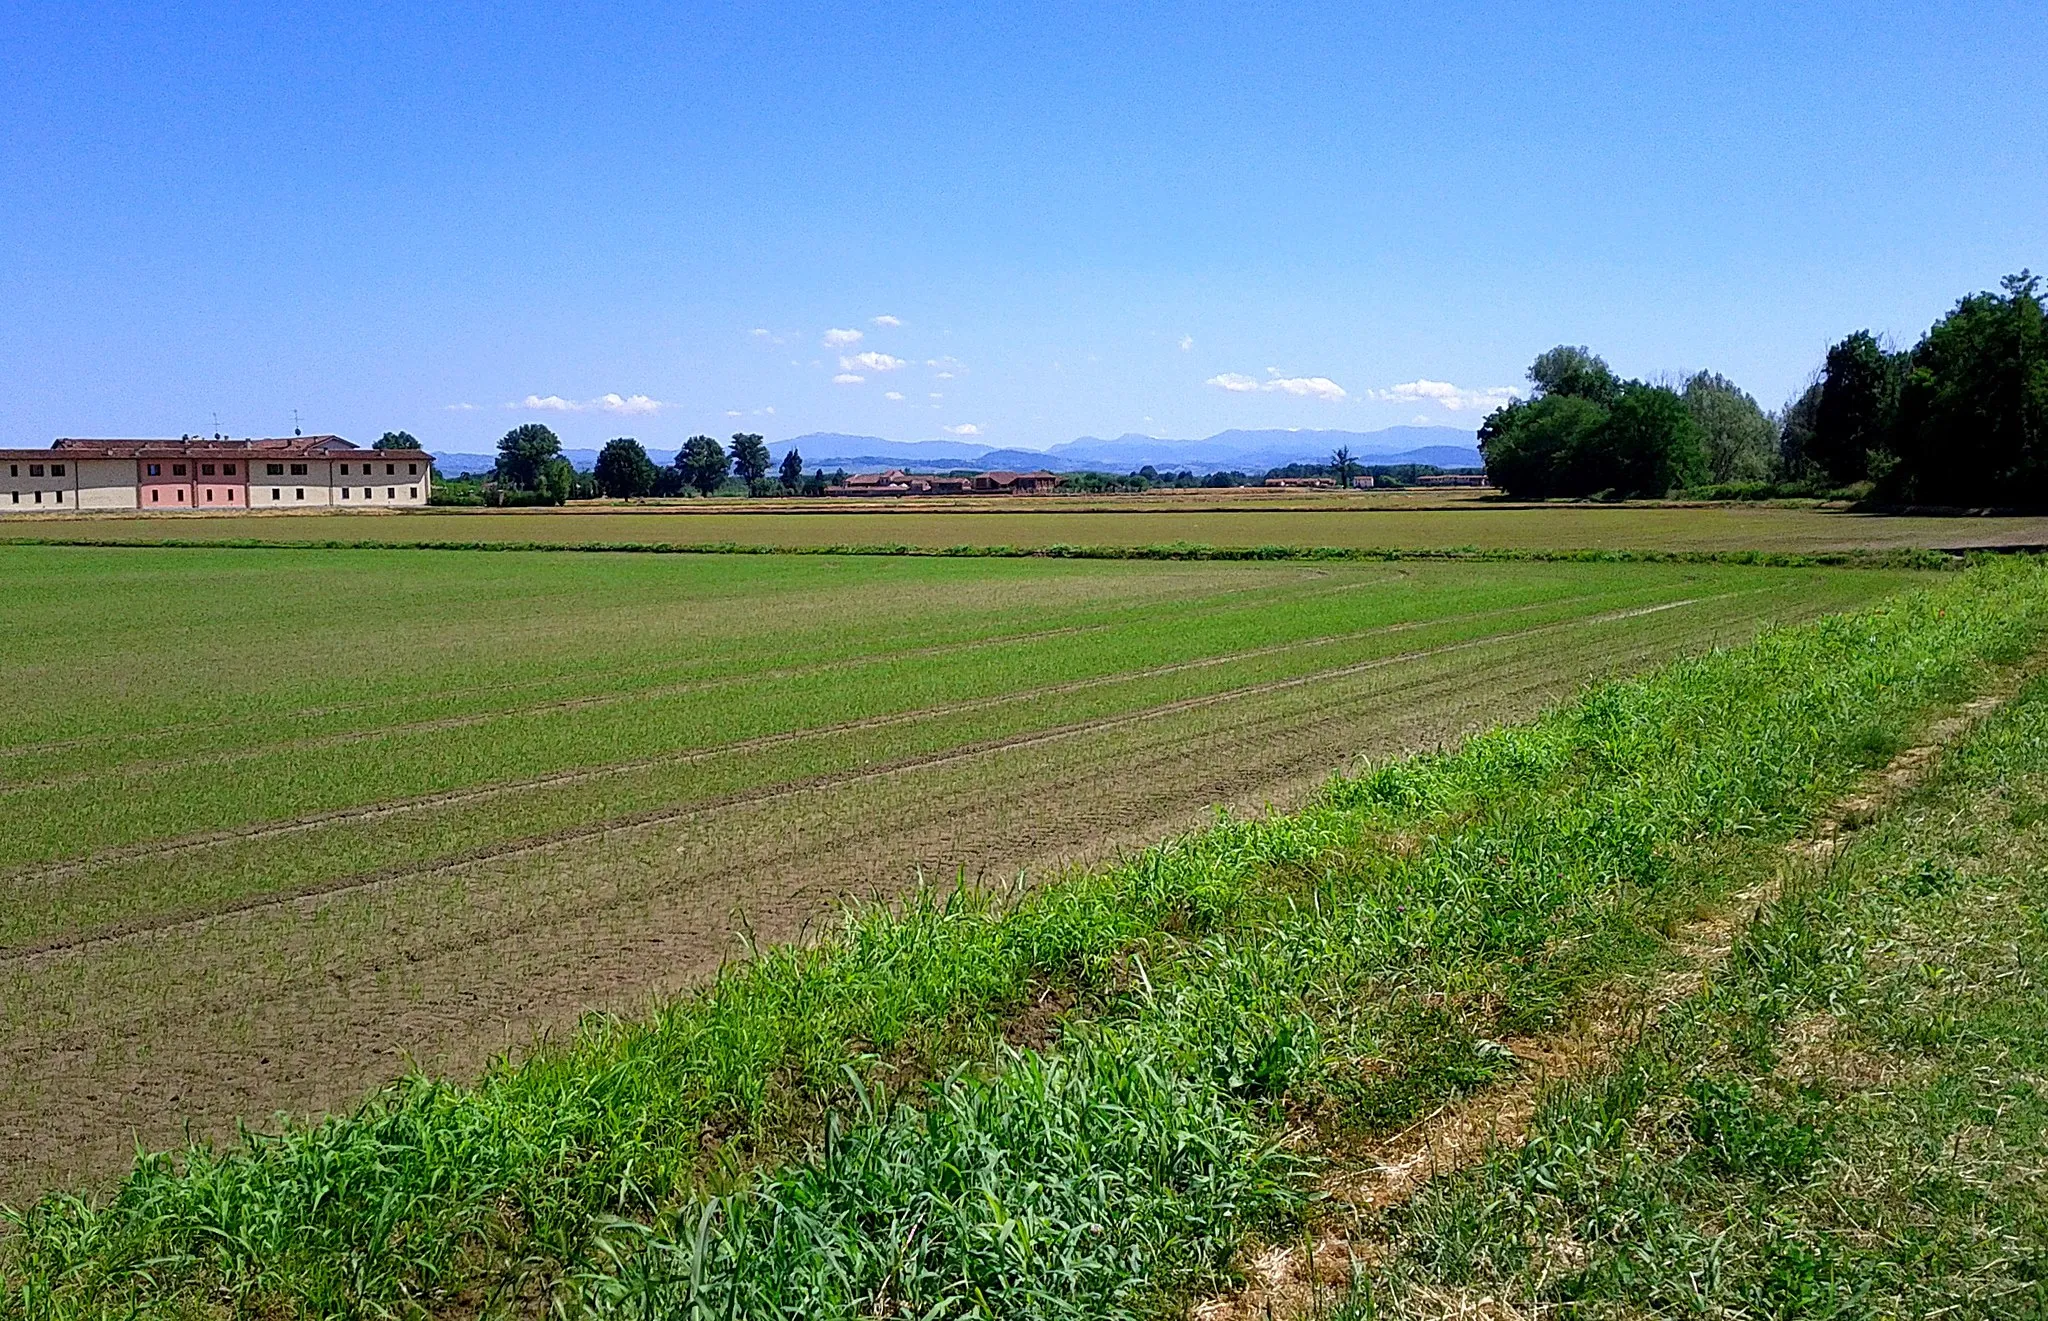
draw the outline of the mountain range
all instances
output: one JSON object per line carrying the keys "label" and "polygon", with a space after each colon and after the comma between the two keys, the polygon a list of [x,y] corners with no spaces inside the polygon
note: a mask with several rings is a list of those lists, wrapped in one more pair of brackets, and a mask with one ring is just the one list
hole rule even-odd
{"label": "mountain range", "polygon": [[[791,448],[800,451],[806,470],[988,470],[1049,468],[1057,471],[1132,472],[1149,465],[1163,472],[1191,471],[1199,475],[1220,471],[1255,473],[1295,463],[1326,462],[1335,448],[1347,447],[1356,461],[1367,464],[1418,463],[1450,468],[1482,466],[1471,432],[1449,427],[1402,426],[1367,432],[1328,430],[1229,430],[1198,440],[1166,439],[1131,433],[1112,439],[1083,437],[1041,450],[992,447],[962,440],[892,441],[877,437],[820,432],[769,443],[770,456],[778,463]],[[447,474],[488,471],[494,464],[494,455],[437,454],[437,466]],[[562,454],[580,469],[590,469],[598,455],[596,450],[565,449]],[[672,463],[676,450],[650,447],[648,453],[657,464]]]}

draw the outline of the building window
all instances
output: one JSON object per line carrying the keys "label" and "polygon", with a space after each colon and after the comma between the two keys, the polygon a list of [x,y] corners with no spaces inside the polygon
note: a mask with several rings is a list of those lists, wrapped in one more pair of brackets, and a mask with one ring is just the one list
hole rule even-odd
{"label": "building window", "polygon": [[34,493],[35,504],[42,504],[43,492],[39,490]]}
{"label": "building window", "polygon": [[152,503],[160,502],[160,491],[156,489],[152,488],[150,492],[150,498]]}
{"label": "building window", "polygon": [[214,464],[202,464],[200,470],[201,475],[215,475],[216,468]]}
{"label": "building window", "polygon": [[349,466],[345,463],[341,464],[339,469],[340,475],[348,475],[349,471]]}
{"label": "building window", "polygon": [[386,463],[386,475],[395,475],[395,464]]}
{"label": "building window", "polygon": [[44,476],[44,466],[40,464],[30,464],[29,476],[33,478]]}
{"label": "building window", "polygon": [[161,476],[161,465],[156,463],[146,464],[146,471],[148,476],[153,477]]}
{"label": "building window", "polygon": [[290,471],[291,475],[306,475],[308,471],[307,465],[303,463],[298,463],[290,465]]}
{"label": "building window", "polygon": [[391,499],[395,499],[395,488],[387,488],[387,498]]}
{"label": "building window", "polygon": [[183,464],[173,464],[172,475],[186,475],[187,471],[187,465]]}
{"label": "building window", "polygon": [[19,499],[20,493],[18,490],[11,493],[12,495],[12,499],[11,503],[15,504],[19,504]]}
{"label": "building window", "polygon": [[271,463],[266,465],[266,471],[267,475],[284,475],[284,465],[280,463]]}
{"label": "building window", "polygon": [[409,498],[416,500],[419,498],[419,491],[416,486],[409,488]]}
{"label": "building window", "polygon": [[235,500],[235,491],[231,487],[226,494],[227,503],[233,503]]}
{"label": "building window", "polygon": [[273,487],[272,494],[273,501],[277,501],[281,499],[281,491]]}
{"label": "building window", "polygon": [[413,463],[408,465],[408,475],[413,476],[417,475],[417,463]]}
{"label": "building window", "polygon": [[304,488],[296,488],[295,499],[303,501],[305,497]]}
{"label": "building window", "polygon": [[236,475],[237,465],[232,463],[223,465],[223,474],[230,476]]}
{"label": "building window", "polygon": [[214,500],[214,489],[208,488],[205,493],[205,500],[210,503]]}
{"label": "building window", "polygon": [[19,478],[19,465],[10,465],[10,477]]}
{"label": "building window", "polygon": [[176,498],[177,502],[182,503],[186,501],[186,494],[184,488],[179,488],[176,493]]}
{"label": "building window", "polygon": [[51,464],[51,476],[61,477],[65,475],[65,465],[61,464]]}
{"label": "building window", "polygon": [[61,505],[63,502],[64,492],[60,489],[55,492],[55,497],[56,503]]}
{"label": "building window", "polygon": [[340,496],[343,500],[347,500],[350,496],[350,488],[346,487],[340,488]]}

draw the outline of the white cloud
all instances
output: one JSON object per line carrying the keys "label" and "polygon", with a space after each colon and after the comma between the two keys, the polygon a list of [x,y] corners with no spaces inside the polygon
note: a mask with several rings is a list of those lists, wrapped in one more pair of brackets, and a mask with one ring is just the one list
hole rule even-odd
{"label": "white cloud", "polygon": [[1431,424],[1432,420],[1427,414],[1419,414],[1411,419],[1411,425],[1427,425]]}
{"label": "white cloud", "polygon": [[955,378],[953,373],[949,371],[941,371],[935,374],[935,379],[942,380],[950,380]]}
{"label": "white cloud", "polygon": [[927,396],[933,400],[939,400],[944,398],[944,394],[937,392],[932,392]]}
{"label": "white cloud", "polygon": [[777,334],[765,328],[758,327],[749,331],[749,336],[757,341],[777,346],[786,345],[789,341],[789,337]]}
{"label": "white cloud", "polygon": [[730,409],[725,411],[724,415],[729,418],[735,418],[744,416],[743,411]]}
{"label": "white cloud", "polygon": [[903,324],[901,320],[893,315],[883,314],[872,318],[872,324],[878,327],[896,328]]}
{"label": "white cloud", "polygon": [[866,378],[862,375],[850,373],[842,373],[832,377],[832,383],[842,385],[855,385],[863,383]]}
{"label": "white cloud", "polygon": [[663,407],[663,403],[643,394],[622,397],[616,393],[608,393],[591,402],[597,410],[618,414],[635,415],[653,414]]}
{"label": "white cloud", "polygon": [[983,434],[981,428],[975,424],[967,423],[963,424],[943,426],[941,429],[948,433],[957,437],[973,437]]}
{"label": "white cloud", "polygon": [[835,348],[847,347],[860,342],[864,337],[860,330],[848,328],[832,328],[825,332],[823,342],[826,347]]}
{"label": "white cloud", "polygon": [[1178,342],[1178,346],[1182,352],[1186,352],[1190,351],[1195,343],[1191,335],[1183,335]]}
{"label": "white cloud", "polygon": [[459,412],[478,411],[479,406],[472,403],[456,403],[444,406],[444,411]]}
{"label": "white cloud", "polygon": [[1311,397],[1334,401],[1348,397],[1345,390],[1327,377],[1285,377],[1277,376],[1261,384],[1261,389],[1270,392],[1280,392],[1302,397]]}
{"label": "white cloud", "polygon": [[1521,395],[1517,389],[1505,386],[1477,389],[1462,388],[1448,382],[1434,381],[1425,378],[1369,392],[1371,398],[1383,402],[1436,405],[1449,411],[1484,410],[1489,411],[1512,401]]}
{"label": "white cloud", "polygon": [[568,399],[557,395],[541,396],[530,394],[523,399],[506,405],[510,409],[533,411],[566,412],[597,411],[627,415],[646,415],[658,412],[665,404],[644,394],[622,396],[614,392],[586,401]]}
{"label": "white cloud", "polygon": [[876,371],[893,371],[908,365],[906,361],[888,354],[874,351],[868,351],[849,357],[843,355],[840,359],[840,365],[843,370],[851,371],[858,367]]}
{"label": "white cloud", "polygon": [[902,401],[905,397],[901,392],[893,391],[889,391],[884,394],[885,399],[892,401]]}
{"label": "white cloud", "polygon": [[1348,394],[1342,387],[1327,377],[1291,377],[1280,375],[1279,369],[1268,367],[1269,379],[1263,381],[1243,373],[1225,373],[1209,378],[1205,384],[1233,393],[1267,392],[1337,401],[1347,398]]}

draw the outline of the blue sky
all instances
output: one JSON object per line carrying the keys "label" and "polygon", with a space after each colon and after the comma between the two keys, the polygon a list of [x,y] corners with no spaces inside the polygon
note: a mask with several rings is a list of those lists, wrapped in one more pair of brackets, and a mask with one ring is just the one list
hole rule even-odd
{"label": "blue sky", "polygon": [[2039,4],[882,6],[207,6],[14,4],[0,21],[0,444],[40,444],[59,435],[286,432],[293,422],[362,439],[404,427],[438,450],[484,450],[510,425],[539,418],[577,446],[625,433],[665,446],[695,432],[840,430],[904,440],[963,436],[1028,446],[1128,431],[1191,437],[1234,426],[1371,428],[1424,420],[1468,427],[1543,347],[1583,341],[1632,376],[1720,369],[1774,407],[1801,384],[1831,339],[1866,325],[1908,344],[1958,296],[2048,256],[2048,7]]}

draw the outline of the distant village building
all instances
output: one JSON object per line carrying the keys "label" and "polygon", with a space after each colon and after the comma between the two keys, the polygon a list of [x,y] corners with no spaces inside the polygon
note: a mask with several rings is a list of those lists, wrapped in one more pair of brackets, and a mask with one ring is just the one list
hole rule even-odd
{"label": "distant village building", "polygon": [[993,472],[964,477],[916,475],[893,469],[883,473],[857,474],[848,477],[843,484],[828,486],[825,494],[843,496],[961,495],[975,493],[1004,494],[1027,494],[1053,491],[1058,485],[1058,475],[1043,471],[1029,473]]}
{"label": "distant village building", "polygon": [[1264,479],[1263,486],[1270,488],[1313,489],[1335,489],[1336,483],[1334,479],[1326,477],[1271,477]]}
{"label": "distant village building", "polygon": [[1484,474],[1450,473],[1420,476],[1415,479],[1415,485],[1425,487],[1490,487],[1491,483]]}
{"label": "distant village building", "polygon": [[338,436],[319,436],[235,440],[211,437],[167,439],[57,439],[49,449],[0,449],[0,514],[58,510],[243,511],[273,508],[424,506],[430,493],[432,456],[421,450],[365,450]]}
{"label": "distant village building", "polygon": [[1351,477],[1350,484],[1353,489],[1372,489],[1376,483],[1373,475],[1367,474]]}

